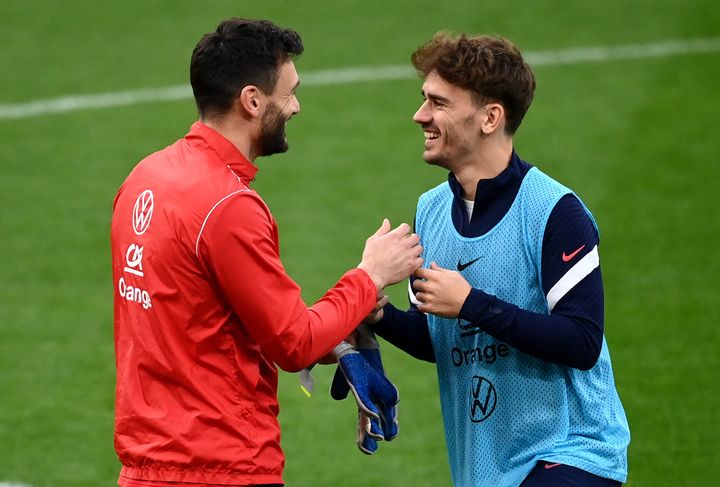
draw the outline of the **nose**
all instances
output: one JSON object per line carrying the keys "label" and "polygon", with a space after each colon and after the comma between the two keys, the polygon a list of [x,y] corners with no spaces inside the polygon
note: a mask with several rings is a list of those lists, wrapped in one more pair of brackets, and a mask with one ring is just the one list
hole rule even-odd
{"label": "nose", "polygon": [[292,105],[292,114],[295,115],[299,113],[300,111],[300,105],[299,101],[296,96],[293,96]]}
{"label": "nose", "polygon": [[426,99],[416,112],[413,117],[413,121],[416,123],[421,124],[429,123],[431,120],[431,114],[428,106],[428,102]]}

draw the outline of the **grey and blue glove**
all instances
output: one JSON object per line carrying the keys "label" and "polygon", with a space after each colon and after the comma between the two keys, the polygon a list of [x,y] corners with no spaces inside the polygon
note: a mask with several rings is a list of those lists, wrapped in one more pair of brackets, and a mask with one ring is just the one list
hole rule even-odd
{"label": "grey and blue glove", "polygon": [[345,342],[336,348],[334,352],[339,362],[331,388],[331,396],[337,400],[345,399],[351,390],[358,405],[358,425],[357,444],[362,453],[371,454],[377,450],[377,442],[382,440],[391,441],[398,433],[397,407],[399,396],[397,388],[386,378],[380,355],[379,346],[372,330],[362,324],[358,329],[357,350]]}

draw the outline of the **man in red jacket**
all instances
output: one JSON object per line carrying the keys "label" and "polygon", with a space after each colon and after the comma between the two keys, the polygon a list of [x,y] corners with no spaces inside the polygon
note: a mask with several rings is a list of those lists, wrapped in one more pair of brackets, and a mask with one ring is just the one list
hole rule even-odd
{"label": "man in red jacket", "polygon": [[199,119],[184,138],[141,161],[123,183],[115,199],[111,233],[116,363],[117,370],[115,448],[123,465],[118,484],[124,487],[223,485],[281,485],[284,457],[280,447],[276,365],[287,371],[299,371],[331,352],[373,309],[381,289],[402,280],[421,265],[419,240],[405,223],[392,230],[388,220],[367,240],[360,265],[349,271],[311,308],[302,301],[300,287],[286,274],[279,256],[278,228],[267,206],[250,185],[256,174],[255,158],[286,151],[285,123],[301,108],[294,93],[300,82],[293,61],[304,50],[298,33],[266,22],[231,18],[200,40],[192,55],[190,73]]}

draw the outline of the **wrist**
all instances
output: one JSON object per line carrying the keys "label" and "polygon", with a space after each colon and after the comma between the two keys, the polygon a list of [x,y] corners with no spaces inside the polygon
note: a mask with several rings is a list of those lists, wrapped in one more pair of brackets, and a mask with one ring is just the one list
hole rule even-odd
{"label": "wrist", "polygon": [[381,309],[370,314],[363,320],[362,324],[372,325],[378,322],[383,319],[384,313],[384,311],[382,307]]}
{"label": "wrist", "polygon": [[474,323],[482,322],[484,318],[485,313],[495,298],[495,297],[475,288],[472,288],[467,296],[460,309],[458,317]]}
{"label": "wrist", "polygon": [[362,261],[357,267],[357,268],[362,270],[368,275],[375,285],[378,291],[382,290],[385,286],[385,284],[380,277],[376,273],[372,271],[371,267],[367,265]]}

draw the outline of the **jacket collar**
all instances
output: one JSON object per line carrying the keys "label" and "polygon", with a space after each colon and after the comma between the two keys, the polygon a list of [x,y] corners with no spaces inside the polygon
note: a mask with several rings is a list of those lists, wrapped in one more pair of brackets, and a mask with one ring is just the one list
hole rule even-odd
{"label": "jacket collar", "polygon": [[198,140],[204,142],[210,149],[216,153],[221,162],[225,164],[239,177],[247,184],[253,181],[258,170],[257,166],[253,165],[229,140],[213,129],[198,120],[192,126],[185,138],[189,141]]}

